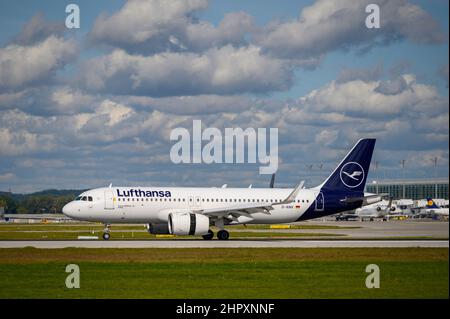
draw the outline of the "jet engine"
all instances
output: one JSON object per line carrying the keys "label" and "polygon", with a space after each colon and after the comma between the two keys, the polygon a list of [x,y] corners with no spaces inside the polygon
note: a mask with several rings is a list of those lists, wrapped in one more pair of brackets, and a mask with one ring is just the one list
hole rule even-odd
{"label": "jet engine", "polygon": [[209,217],[201,214],[187,213],[171,213],[168,217],[168,229],[170,234],[177,235],[204,235],[208,233],[210,224]]}
{"label": "jet engine", "polygon": [[152,234],[170,234],[169,230],[168,225],[167,223],[159,223],[157,224],[148,224],[147,227],[149,233]]}

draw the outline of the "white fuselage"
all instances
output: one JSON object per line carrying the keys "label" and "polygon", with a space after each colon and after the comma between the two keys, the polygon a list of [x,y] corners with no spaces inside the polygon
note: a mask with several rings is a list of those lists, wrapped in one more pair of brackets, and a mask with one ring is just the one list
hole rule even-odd
{"label": "white fuselage", "polygon": [[172,187],[113,187],[95,189],[84,192],[79,196],[87,198],[91,197],[92,201],[84,200],[76,200],[71,202],[64,207],[64,214],[74,219],[107,223],[167,223],[169,214],[180,212],[193,212],[206,209],[211,209],[249,204],[272,204],[273,208],[269,213],[256,213],[246,216],[240,216],[232,224],[246,223],[253,224],[287,223],[296,221],[314,202],[319,190],[313,189],[302,189],[298,194],[294,202],[287,204],[280,204],[294,189],[260,188],[194,188]]}
{"label": "white fuselage", "polygon": [[425,210],[425,211],[430,214],[434,214],[444,216],[449,216],[449,208],[429,208]]}
{"label": "white fuselage", "polygon": [[375,204],[369,205],[356,209],[355,214],[357,216],[361,218],[381,218],[385,216],[391,212],[391,208],[388,201],[382,201],[380,202]]}

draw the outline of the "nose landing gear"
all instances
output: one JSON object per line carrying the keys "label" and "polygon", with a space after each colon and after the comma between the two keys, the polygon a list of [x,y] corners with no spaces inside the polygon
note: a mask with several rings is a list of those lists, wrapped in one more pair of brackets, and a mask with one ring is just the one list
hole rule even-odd
{"label": "nose landing gear", "polygon": [[110,238],[110,227],[112,227],[108,224],[105,224],[104,232],[102,236],[103,239],[105,240],[109,240]]}

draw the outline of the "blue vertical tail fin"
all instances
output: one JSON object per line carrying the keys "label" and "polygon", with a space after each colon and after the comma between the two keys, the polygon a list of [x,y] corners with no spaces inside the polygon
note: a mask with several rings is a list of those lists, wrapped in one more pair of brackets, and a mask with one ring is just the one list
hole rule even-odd
{"label": "blue vertical tail fin", "polygon": [[427,203],[426,208],[431,208],[435,209],[440,207],[437,205],[436,204],[432,198],[427,198]]}
{"label": "blue vertical tail fin", "polygon": [[355,145],[327,179],[324,183],[319,186],[322,189],[342,191],[363,192],[365,187],[373,152],[376,140],[372,138],[366,138],[358,141]]}

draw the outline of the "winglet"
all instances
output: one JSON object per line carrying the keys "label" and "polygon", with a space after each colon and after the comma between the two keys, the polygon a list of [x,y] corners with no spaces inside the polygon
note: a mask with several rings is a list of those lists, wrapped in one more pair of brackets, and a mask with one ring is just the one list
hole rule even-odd
{"label": "winglet", "polygon": [[287,204],[293,202],[297,196],[299,191],[303,188],[304,182],[305,181],[301,181],[299,185],[294,189],[286,199],[279,203],[280,204]]}

